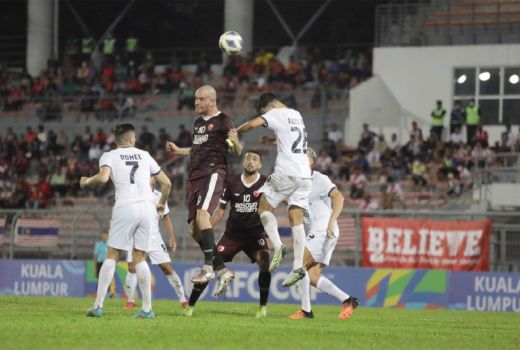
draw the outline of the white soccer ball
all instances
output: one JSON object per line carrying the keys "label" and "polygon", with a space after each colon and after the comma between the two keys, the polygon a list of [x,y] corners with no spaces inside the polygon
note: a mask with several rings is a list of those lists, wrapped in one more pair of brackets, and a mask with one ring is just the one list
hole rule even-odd
{"label": "white soccer ball", "polygon": [[219,46],[224,53],[228,55],[232,55],[236,54],[241,51],[243,42],[243,40],[240,34],[234,31],[229,31],[224,33],[220,37],[219,42]]}

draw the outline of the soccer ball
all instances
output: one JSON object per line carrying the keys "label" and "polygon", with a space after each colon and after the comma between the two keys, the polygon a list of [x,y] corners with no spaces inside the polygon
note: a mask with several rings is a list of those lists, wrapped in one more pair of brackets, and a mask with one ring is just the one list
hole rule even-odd
{"label": "soccer ball", "polygon": [[234,31],[229,31],[224,33],[220,37],[219,42],[219,46],[224,53],[228,55],[232,55],[236,54],[241,51],[243,42],[243,40],[240,34]]}

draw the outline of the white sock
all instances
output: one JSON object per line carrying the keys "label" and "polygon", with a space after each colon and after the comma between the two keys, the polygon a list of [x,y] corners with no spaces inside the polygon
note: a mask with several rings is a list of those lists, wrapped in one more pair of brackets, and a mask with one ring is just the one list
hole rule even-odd
{"label": "white sock", "polygon": [[169,275],[166,275],[167,278],[170,284],[174,290],[178,297],[180,302],[183,303],[187,301],[182,283],[179,276],[178,275],[174,270],[173,273]]}
{"label": "white sock", "polygon": [[310,293],[310,280],[308,274],[306,274],[304,278],[297,282],[301,295],[301,306],[302,310],[306,312],[310,312],[311,310]]}
{"label": "white sock", "polygon": [[331,281],[327,278],[322,276],[319,279],[316,286],[320,291],[335,297],[342,303],[351,296],[344,292],[340,289]]}
{"label": "white sock", "polygon": [[303,224],[295,226],[291,227],[293,238],[293,246],[294,256],[293,265],[293,269],[297,269],[303,267],[304,245],[305,237],[305,233]]}
{"label": "white sock", "polygon": [[103,303],[109,287],[114,276],[116,265],[116,261],[111,259],[105,259],[100,270],[98,280],[97,293],[97,297],[93,308],[103,307]]}
{"label": "white sock", "polygon": [[151,311],[152,306],[151,303],[151,272],[148,265],[145,260],[140,263],[135,265],[136,273],[140,291],[142,299],[142,311],[147,312]]}
{"label": "white sock", "polygon": [[127,272],[124,289],[127,297],[127,301],[130,302],[135,302],[135,293],[137,285],[137,278],[136,274],[137,273]]}
{"label": "white sock", "polygon": [[278,230],[278,226],[276,218],[273,213],[268,211],[264,211],[260,216],[261,221],[263,225],[265,232],[273,246],[274,250],[279,250],[282,245],[279,234]]}

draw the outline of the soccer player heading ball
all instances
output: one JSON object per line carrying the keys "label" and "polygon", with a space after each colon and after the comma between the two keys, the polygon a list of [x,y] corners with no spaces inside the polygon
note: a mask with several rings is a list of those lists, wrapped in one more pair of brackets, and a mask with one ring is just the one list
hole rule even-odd
{"label": "soccer player heading ball", "polygon": [[283,282],[283,286],[287,287],[294,284],[307,275],[303,267],[303,260],[305,233],[303,224],[304,212],[308,209],[309,197],[311,189],[311,172],[307,155],[307,134],[302,116],[299,112],[286,106],[271,93],[267,93],[260,96],[257,106],[257,111],[260,115],[239,127],[238,132],[243,133],[257,127],[264,126],[273,130],[276,136],[277,155],[274,173],[270,175],[266,183],[260,190],[262,194],[258,210],[264,229],[275,250],[270,268],[271,272],[277,269],[283,259],[287,254],[287,249],[280,240],[276,218],[273,213],[275,208],[283,201],[287,200],[289,209],[289,219],[293,236],[294,258],[292,271]]}
{"label": "soccer player heading ball", "polygon": [[196,284],[204,284],[215,278],[213,264],[219,268],[219,288],[225,289],[232,280],[234,276],[230,270],[224,268],[224,263],[214,252],[215,248],[214,235],[210,220],[212,215],[219,203],[219,199],[222,192],[227,171],[227,154],[230,147],[227,142],[227,138],[231,139],[234,145],[232,149],[236,155],[240,155],[242,150],[234,124],[230,117],[218,110],[217,103],[217,95],[215,90],[212,86],[204,85],[195,92],[195,111],[199,116],[194,123],[192,147],[181,148],[172,142],[166,142],[166,150],[181,155],[190,155],[190,165],[188,181],[188,207],[189,211],[188,215],[189,231],[192,236],[199,244],[204,254],[204,265],[199,273],[191,281]]}

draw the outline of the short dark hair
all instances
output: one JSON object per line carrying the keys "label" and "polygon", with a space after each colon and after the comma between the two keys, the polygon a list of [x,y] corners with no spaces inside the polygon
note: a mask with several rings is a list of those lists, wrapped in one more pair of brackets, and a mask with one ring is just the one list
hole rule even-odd
{"label": "short dark hair", "polygon": [[256,107],[257,113],[261,113],[261,109],[265,108],[266,107],[272,102],[278,99],[277,98],[273,93],[265,93],[261,95],[260,95],[259,99],[258,99]]}
{"label": "short dark hair", "polygon": [[124,136],[129,132],[135,132],[135,128],[134,125],[127,123],[123,124],[120,124],[116,125],[114,129],[114,133],[116,141],[116,143],[120,143],[124,142]]}
{"label": "short dark hair", "polygon": [[262,156],[259,152],[259,151],[251,149],[249,150],[247,150],[244,154],[246,155],[247,153],[251,153],[255,154],[259,156],[261,161],[262,161]]}

